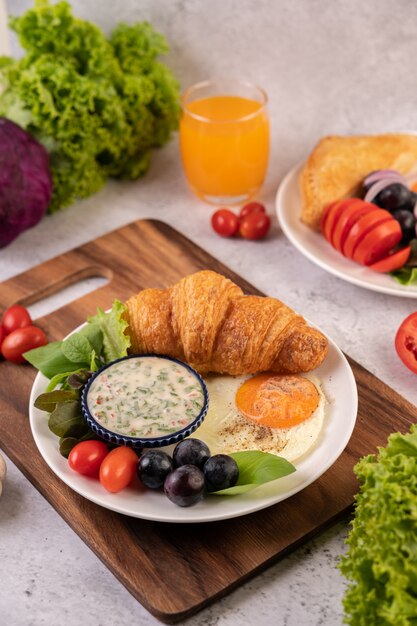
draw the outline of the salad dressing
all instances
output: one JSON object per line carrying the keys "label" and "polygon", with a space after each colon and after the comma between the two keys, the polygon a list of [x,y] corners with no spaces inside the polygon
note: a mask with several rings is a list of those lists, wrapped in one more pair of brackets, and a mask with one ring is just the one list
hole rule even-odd
{"label": "salad dressing", "polygon": [[163,436],[185,428],[198,416],[204,405],[204,392],[199,380],[185,366],[170,360],[155,356],[156,357],[139,357],[122,360],[108,367],[94,379],[88,391],[87,402],[88,408],[93,418],[106,429],[125,436],[146,438]]}

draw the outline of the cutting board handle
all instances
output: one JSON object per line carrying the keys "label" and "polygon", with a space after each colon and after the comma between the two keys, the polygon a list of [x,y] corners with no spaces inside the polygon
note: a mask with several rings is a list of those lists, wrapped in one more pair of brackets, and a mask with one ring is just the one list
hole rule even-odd
{"label": "cutting board handle", "polygon": [[85,258],[74,250],[36,266],[2,283],[0,293],[0,307],[4,309],[16,303],[24,306],[28,306],[62,290],[67,287],[87,278],[98,277],[103,277],[111,281],[113,277],[112,269],[93,261],[90,265]]}

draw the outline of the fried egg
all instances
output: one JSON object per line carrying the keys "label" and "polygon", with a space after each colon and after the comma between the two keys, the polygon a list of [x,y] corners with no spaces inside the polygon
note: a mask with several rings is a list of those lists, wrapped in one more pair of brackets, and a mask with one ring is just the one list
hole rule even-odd
{"label": "fried egg", "polygon": [[290,461],[294,461],[308,452],[318,439],[324,423],[326,400],[318,379],[310,375],[276,375],[272,373],[264,373],[251,377],[236,377],[220,375],[205,376],[205,380],[209,394],[209,407],[205,420],[192,436],[204,440],[213,454],[225,454],[245,450],[257,450],[279,455]]}

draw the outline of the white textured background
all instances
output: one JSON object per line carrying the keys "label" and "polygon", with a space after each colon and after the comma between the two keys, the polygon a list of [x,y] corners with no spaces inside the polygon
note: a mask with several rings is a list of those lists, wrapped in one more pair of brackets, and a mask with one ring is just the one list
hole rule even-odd
{"label": "white textured background", "polygon": [[[417,4],[412,0],[387,1],[285,0],[81,0],[72,3],[78,15],[96,21],[108,32],[117,21],[147,19],[168,37],[172,50],[167,60],[184,86],[207,77],[227,75],[253,80],[263,86],[269,94],[272,126],[272,154],[267,182],[261,196],[272,214],[277,186],[287,170],[305,155],[323,134],[390,131],[417,128],[416,34]],[[413,402],[417,401],[416,380],[396,358],[392,340],[402,319],[417,307],[416,301],[375,294],[343,282],[317,268],[295,251],[282,235],[276,222],[267,241],[255,243],[219,239],[209,228],[210,208],[194,199],[188,191],[181,171],[176,140],[156,154],[149,175],[136,183],[110,183],[101,193],[47,219],[0,252],[0,280],[139,217],[154,217],[169,222],[268,294],[279,297],[317,323],[349,354]],[[0,503],[0,621],[15,626],[98,624],[102,626],[157,623],[123,588],[10,463],[10,476]],[[343,581],[335,566],[348,525],[342,522],[188,622],[189,626],[228,626],[264,624],[279,626],[339,626],[342,622]],[[18,14],[31,4],[23,0],[6,1],[10,13]],[[17,43],[12,39],[12,50],[18,55]]]}

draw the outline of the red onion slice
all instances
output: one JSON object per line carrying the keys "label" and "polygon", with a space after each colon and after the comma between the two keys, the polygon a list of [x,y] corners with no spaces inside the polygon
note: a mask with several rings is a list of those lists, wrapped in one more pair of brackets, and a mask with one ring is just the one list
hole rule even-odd
{"label": "red onion slice", "polygon": [[369,174],[364,180],[364,185],[368,186],[381,180],[390,179],[394,179],[398,182],[400,182],[406,186],[406,180],[404,176],[395,170],[391,170],[387,169],[388,170],[378,170]]}
{"label": "red onion slice", "polygon": [[364,199],[365,202],[371,202],[378,194],[380,192],[387,187],[391,185],[395,182],[401,182],[396,179],[385,178],[387,179],[380,180],[376,182],[370,187],[365,196]]}
{"label": "red onion slice", "polygon": [[412,172],[408,174],[407,175],[405,178],[407,182],[408,186],[410,186],[413,182],[417,180],[417,172]]}

